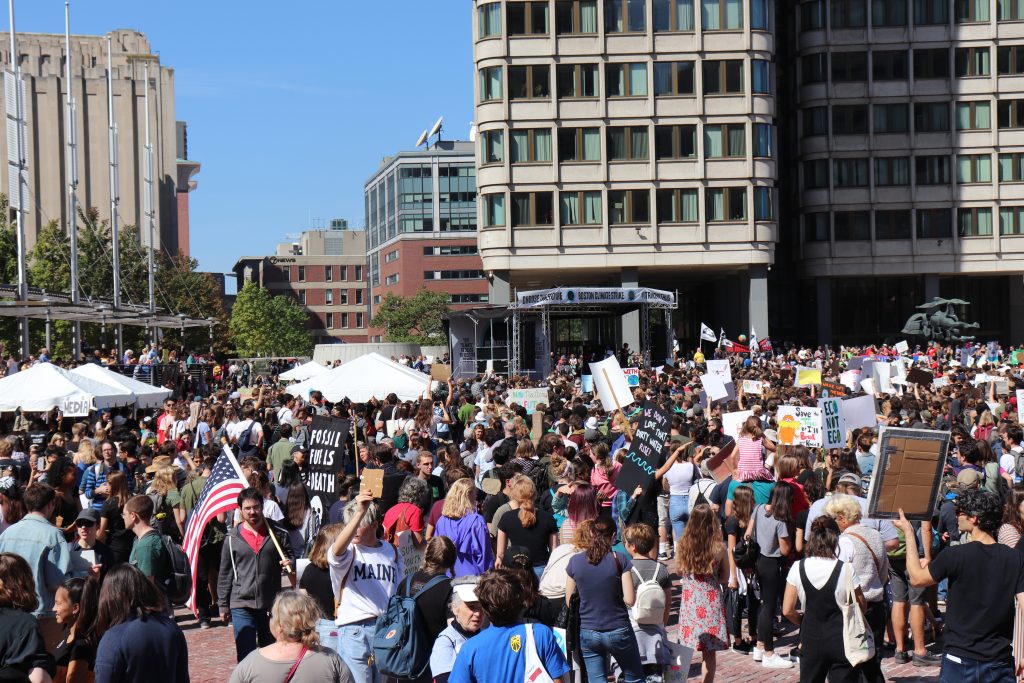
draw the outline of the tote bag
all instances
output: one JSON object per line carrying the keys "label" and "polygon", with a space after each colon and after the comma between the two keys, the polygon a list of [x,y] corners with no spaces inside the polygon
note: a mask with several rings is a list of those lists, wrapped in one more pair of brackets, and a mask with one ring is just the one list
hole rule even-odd
{"label": "tote bag", "polygon": [[871,631],[857,601],[853,579],[853,573],[852,568],[847,574],[845,597],[840,605],[843,621],[843,633],[844,649],[847,659],[852,666],[857,666],[873,658],[875,654],[875,646]]}
{"label": "tote bag", "polygon": [[525,624],[526,633],[525,656],[525,674],[524,683],[554,683],[552,679],[547,672],[541,659],[537,651],[533,631],[533,624]]}

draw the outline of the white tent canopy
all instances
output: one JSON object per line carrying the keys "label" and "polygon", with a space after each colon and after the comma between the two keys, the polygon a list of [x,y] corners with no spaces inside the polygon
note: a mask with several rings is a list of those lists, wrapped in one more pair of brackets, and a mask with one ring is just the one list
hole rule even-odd
{"label": "white tent canopy", "polygon": [[329,402],[337,402],[347,397],[354,402],[364,402],[373,397],[383,399],[388,393],[394,393],[402,400],[413,400],[424,396],[430,381],[429,376],[392,361],[376,353],[370,353],[288,388],[292,394],[306,399],[310,391],[319,390]]}
{"label": "white tent canopy", "polygon": [[132,392],[136,397],[136,407],[140,409],[152,408],[161,405],[164,400],[171,395],[172,390],[147,384],[108,369],[94,363],[87,363],[72,370],[72,374],[99,382],[109,387],[122,388]]}
{"label": "white tent canopy", "polygon": [[299,365],[279,375],[279,380],[290,381],[303,381],[319,375],[329,371],[328,368],[315,361],[309,361],[309,362]]}
{"label": "white tent canopy", "polygon": [[50,363],[39,363],[0,380],[0,412],[13,411],[19,408],[27,412],[46,412],[56,407],[62,408],[66,399],[90,402],[92,408],[98,410],[115,407],[133,405],[136,401],[136,395],[128,388],[110,386],[84,376],[73,374]]}

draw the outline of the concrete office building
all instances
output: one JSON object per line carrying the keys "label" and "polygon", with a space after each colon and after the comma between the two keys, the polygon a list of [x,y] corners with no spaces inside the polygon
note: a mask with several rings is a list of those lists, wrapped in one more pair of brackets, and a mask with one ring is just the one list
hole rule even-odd
{"label": "concrete office building", "polygon": [[[78,199],[80,208],[96,207],[102,220],[110,220],[108,125],[107,36],[112,42],[114,120],[118,130],[119,196],[120,224],[140,227],[142,244],[149,244],[144,213],[145,62],[149,62],[150,134],[153,149],[155,232],[161,247],[171,253],[188,250],[187,215],[179,217],[179,211],[188,211],[176,198],[176,192],[195,188],[190,178],[198,169],[198,164],[179,170],[179,148],[176,137],[174,70],[161,64],[145,35],[131,30],[115,30],[104,36],[71,35],[71,90],[77,103]],[[29,207],[25,227],[27,247],[32,248],[39,230],[52,220],[64,222],[67,210],[66,147],[66,114],[65,43],[64,34],[17,33],[17,44],[25,91]],[[11,67],[9,33],[0,33],[0,64],[5,70]],[[7,164],[0,164],[0,187],[6,195],[9,185]],[[7,159],[7,136],[0,137],[0,155]]]}
{"label": "concrete office building", "polygon": [[[384,159],[377,171],[364,185],[371,317],[375,308],[388,293],[403,297],[413,296],[421,287],[449,293],[451,309],[458,310],[488,303],[488,290],[477,246],[476,170],[473,142],[439,141],[424,149],[405,151]],[[370,333],[371,341],[380,341],[384,331],[373,329]]]}
{"label": "concrete office building", "polygon": [[779,66],[797,80],[783,104],[780,165],[792,240],[783,250],[799,286],[787,289],[808,315],[793,325],[791,334],[824,342],[875,341],[881,336],[895,337],[916,306],[937,296],[971,301],[964,317],[980,323],[977,338],[1019,342],[1024,336],[1024,22],[1024,3],[992,0],[810,0],[779,16],[788,35],[779,37]]}
{"label": "concrete office building", "polygon": [[246,256],[239,258],[233,268],[240,291],[248,281],[264,287],[274,296],[283,294],[294,297],[309,313],[308,327],[318,344],[368,341],[368,301],[365,277],[366,251],[366,233],[361,230],[351,230],[344,219],[332,219],[328,230],[305,230],[293,240],[279,244],[272,256]]}
{"label": "concrete office building", "polygon": [[[557,285],[651,287],[680,292],[672,326],[680,338],[696,339],[701,319],[720,321],[727,329],[745,331],[753,325],[762,337],[770,332],[767,301],[768,270],[774,263],[778,229],[775,212],[775,103],[773,62],[776,47],[769,0],[597,0],[477,2],[473,17],[481,258],[493,303],[509,302],[517,291],[541,289]],[[640,347],[639,313],[633,312],[583,331],[564,320],[556,333]]]}

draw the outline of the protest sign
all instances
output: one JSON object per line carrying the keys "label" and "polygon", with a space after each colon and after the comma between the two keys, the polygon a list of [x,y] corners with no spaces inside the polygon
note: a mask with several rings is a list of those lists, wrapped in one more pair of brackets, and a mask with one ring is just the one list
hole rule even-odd
{"label": "protest sign", "polygon": [[338,473],[342,470],[346,445],[349,438],[351,426],[348,419],[319,416],[314,416],[309,431],[308,477],[306,482],[311,498],[319,502],[320,510],[326,512],[338,498],[336,486]]}
{"label": "protest sign", "polygon": [[999,378],[994,380],[995,387],[995,391],[997,395],[1009,395],[1009,384],[1008,380]]}
{"label": "protest sign", "polygon": [[868,395],[843,400],[842,410],[846,429],[851,430],[866,427],[873,428],[877,426],[877,416],[874,396]]}
{"label": "protest sign", "polygon": [[594,379],[592,375],[583,375],[581,379],[581,389],[583,393],[593,393],[594,389]]}
{"label": "protest sign", "polygon": [[529,388],[527,389],[513,389],[509,390],[505,405],[517,404],[526,409],[527,414],[532,415],[539,404],[547,404],[548,400],[548,392],[546,388]]}
{"label": "protest sign", "polygon": [[720,376],[709,373],[700,376],[701,383],[708,397],[712,401],[721,399],[727,397],[728,393],[724,383]]}
{"label": "protest sign", "polygon": [[451,377],[452,369],[451,365],[441,364],[435,364],[430,366],[430,375],[432,379],[442,382],[447,382]]}
{"label": "protest sign", "polygon": [[654,475],[661,462],[661,455],[665,448],[672,422],[672,416],[659,408],[653,402],[644,402],[638,426],[630,445],[629,450],[614,483],[616,487],[630,494],[639,486],[647,488],[654,479]]}
{"label": "protest sign", "polygon": [[721,416],[722,422],[723,433],[727,436],[737,439],[739,436],[739,432],[747,418],[753,414],[752,411],[736,411],[738,412],[725,413]]}
{"label": "protest sign", "polygon": [[946,377],[938,377],[932,380],[932,387],[935,389],[940,389],[949,385],[949,379]]}
{"label": "protest sign", "polygon": [[755,380],[742,380],[742,386],[744,394],[749,394],[760,395],[763,390],[763,382]]}
{"label": "protest sign", "polygon": [[87,394],[73,394],[64,398],[61,404],[61,414],[65,417],[88,417],[92,409],[93,397]]}
{"label": "protest sign", "polygon": [[797,371],[795,386],[804,386],[821,385],[821,371],[816,368],[802,367],[798,366]]}
{"label": "protest sign", "polygon": [[900,354],[906,354],[909,350],[909,343],[905,340],[894,345],[894,349]]}
{"label": "protest sign", "polygon": [[843,399],[830,397],[819,399],[818,406],[821,411],[823,423],[823,447],[828,448],[842,448],[846,443],[846,430],[843,409]]}
{"label": "protest sign", "polygon": [[909,520],[930,520],[933,515],[941,484],[951,434],[947,431],[895,428],[883,428],[880,434],[878,454],[868,498],[868,516],[877,519],[897,519],[901,508]]}
{"label": "protest sign", "polygon": [[863,363],[865,358],[861,356],[851,357],[847,362],[847,370],[858,370],[862,369]]}
{"label": "protest sign", "polygon": [[840,383],[849,388],[850,390],[855,391],[859,388],[861,375],[859,370],[848,370],[840,375]]}
{"label": "protest sign", "polygon": [[731,476],[737,464],[738,453],[735,447],[737,441],[730,441],[716,453],[713,453],[706,461],[708,468],[716,482],[720,483]]}
{"label": "protest sign", "polygon": [[924,387],[930,386],[934,379],[934,375],[930,372],[919,368],[911,368],[907,374],[907,382]]}
{"label": "protest sign", "polygon": [[816,407],[792,406],[779,406],[777,415],[779,443],[783,445],[802,445],[810,447],[822,447],[822,422],[821,409]]}
{"label": "protest sign", "polygon": [[874,385],[878,391],[884,393],[895,393],[895,388],[892,382],[893,372],[891,363],[876,363],[872,365]]}
{"label": "protest sign", "polygon": [[544,429],[543,419],[544,415],[542,412],[538,411],[533,413],[532,418],[532,422],[531,433],[532,441],[535,446],[539,445],[540,440],[543,435]]}
{"label": "protest sign", "polygon": [[639,379],[639,368],[629,367],[622,370],[626,378],[628,386],[632,388],[638,387],[640,383]]}
{"label": "protest sign", "polygon": [[709,374],[713,374],[722,378],[724,382],[732,380],[730,365],[728,360],[708,360],[706,363]]}
{"label": "protest sign", "polygon": [[628,382],[616,357],[612,355],[602,361],[589,364],[593,378],[595,388],[604,408],[609,411],[615,408],[623,408],[633,403],[634,401]]}
{"label": "protest sign", "polygon": [[383,483],[384,471],[380,469],[363,469],[362,472],[360,486],[360,492],[368,491],[372,494],[374,498],[379,498],[383,495],[384,481]]}
{"label": "protest sign", "polygon": [[422,566],[425,553],[425,546],[422,548],[417,547],[411,530],[405,530],[397,534],[395,545],[404,562],[405,570],[409,576],[419,570]]}
{"label": "protest sign", "polygon": [[863,379],[860,384],[863,391],[868,394],[874,396],[877,392],[877,388],[874,380],[869,378],[870,379]]}
{"label": "protest sign", "polygon": [[830,380],[826,380],[822,379],[821,384],[824,396],[836,397],[837,396],[841,397],[847,395],[847,388],[843,383]]}

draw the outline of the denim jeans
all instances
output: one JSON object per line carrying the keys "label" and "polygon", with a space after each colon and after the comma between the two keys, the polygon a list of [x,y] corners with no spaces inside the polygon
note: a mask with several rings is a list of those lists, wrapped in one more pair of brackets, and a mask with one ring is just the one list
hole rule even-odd
{"label": "denim jeans", "polygon": [[607,677],[605,665],[607,655],[614,657],[624,675],[625,683],[641,683],[646,679],[635,635],[631,625],[608,631],[580,629],[580,641],[584,663],[589,681],[605,681]]}
{"label": "denim jeans", "polygon": [[240,663],[248,654],[259,647],[264,647],[276,641],[271,634],[269,624],[269,614],[263,610],[248,608],[231,608],[230,613],[235,638],[237,659]]}
{"label": "denim jeans", "polygon": [[320,639],[321,647],[328,648],[340,653],[340,641],[339,636],[340,632],[340,628],[336,626],[333,619],[319,619],[317,623],[316,629]]}
{"label": "denim jeans", "polygon": [[671,495],[669,501],[669,513],[675,542],[678,543],[682,535],[689,516],[688,505],[688,494],[682,495]]}
{"label": "denim jeans", "polygon": [[[945,653],[943,657],[940,676],[940,683],[1000,683],[1004,681],[1011,683],[1016,680],[1013,659],[983,661]],[[950,657],[955,657],[959,662]]]}
{"label": "denim jeans", "polygon": [[355,683],[379,683],[381,678],[375,667],[370,662],[372,651],[372,641],[374,634],[376,620],[368,619],[362,621],[338,627],[339,648],[338,653],[350,669]]}

